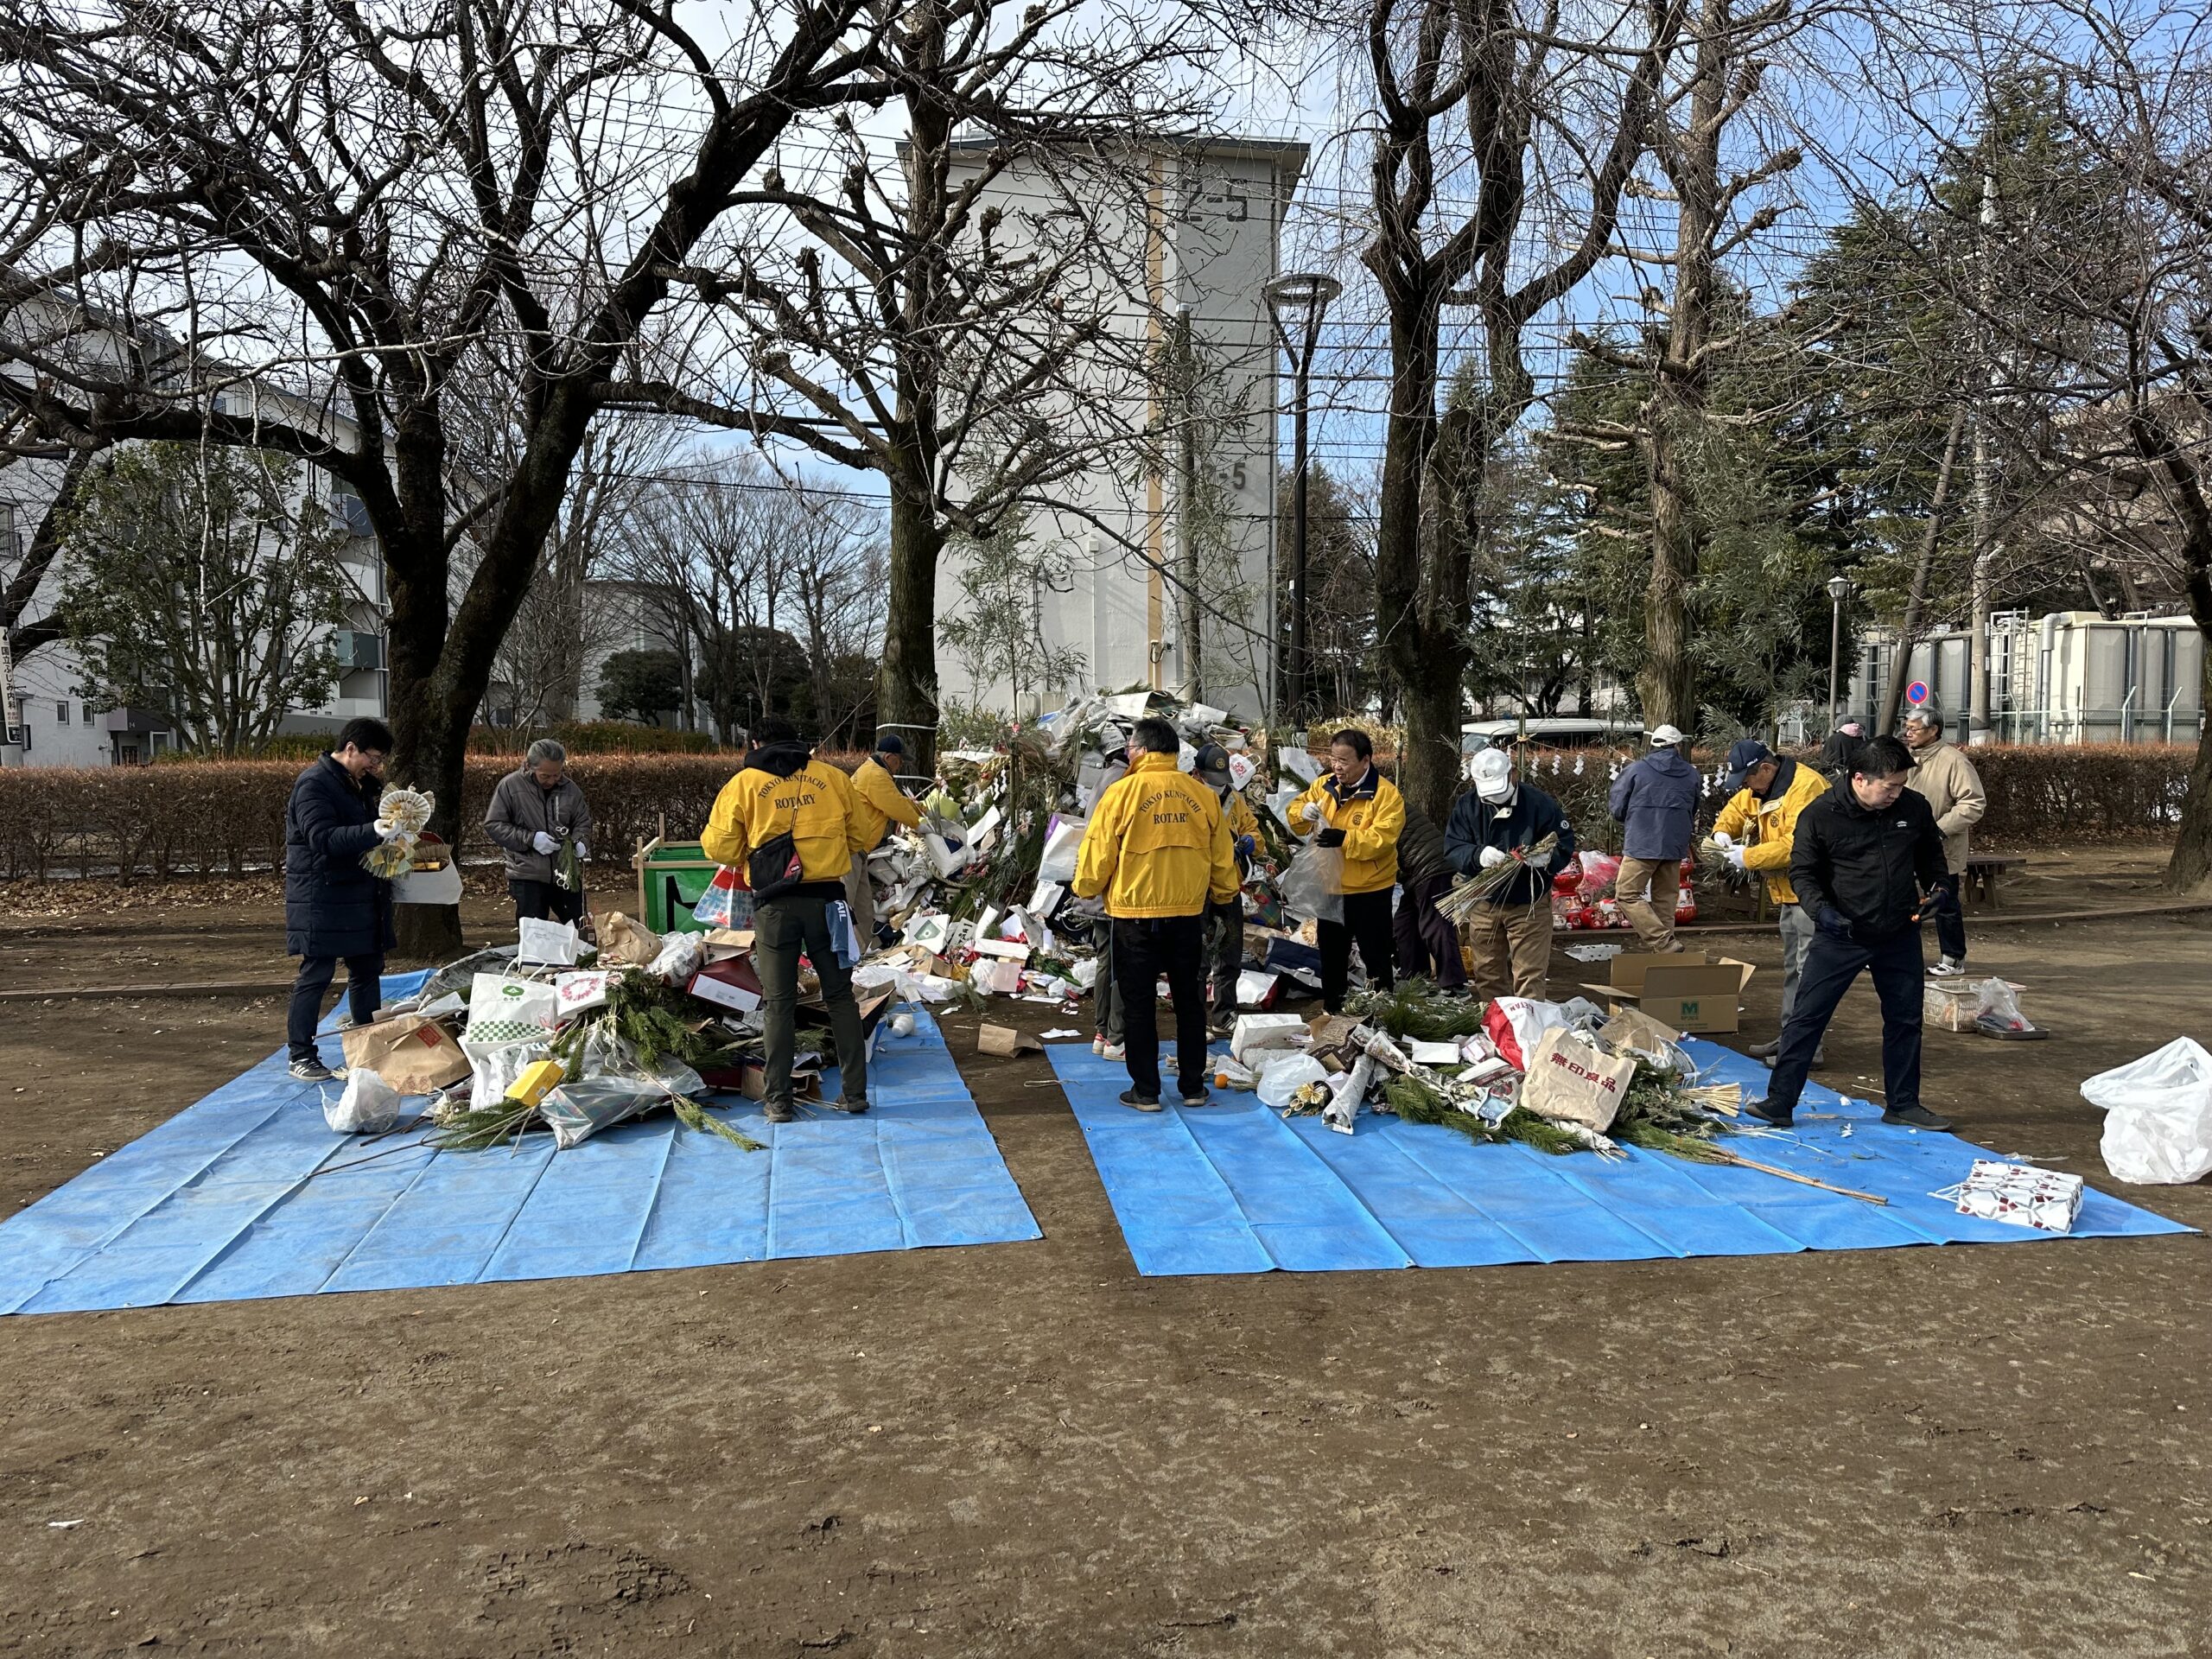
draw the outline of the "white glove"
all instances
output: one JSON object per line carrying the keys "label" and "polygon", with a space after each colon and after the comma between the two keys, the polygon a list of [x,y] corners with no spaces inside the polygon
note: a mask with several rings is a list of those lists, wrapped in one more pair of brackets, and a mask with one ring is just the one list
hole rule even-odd
{"label": "white glove", "polygon": [[1479,862],[1482,868],[1486,869],[1492,868],[1507,861],[1508,854],[1496,847],[1485,847],[1480,855]]}
{"label": "white glove", "polygon": [[549,833],[542,831],[534,833],[531,844],[538,854],[550,855],[557,851],[560,844],[557,839]]}
{"label": "white glove", "polygon": [[1318,802],[1309,800],[1303,804],[1302,814],[1305,822],[1311,823],[1319,823],[1323,817],[1322,809]]}
{"label": "white glove", "polygon": [[1741,872],[1746,869],[1744,849],[1731,846],[1726,850],[1726,860],[1730,867],[1736,871]]}
{"label": "white glove", "polygon": [[589,862],[587,845],[580,841],[575,846],[576,859],[580,864]]}
{"label": "white glove", "polygon": [[1716,830],[1711,838],[1716,846],[1725,850],[1732,848],[1734,844],[1733,837],[1727,833]]}
{"label": "white glove", "polygon": [[404,833],[397,825],[387,820],[378,819],[373,825],[382,842],[388,842],[403,838]]}

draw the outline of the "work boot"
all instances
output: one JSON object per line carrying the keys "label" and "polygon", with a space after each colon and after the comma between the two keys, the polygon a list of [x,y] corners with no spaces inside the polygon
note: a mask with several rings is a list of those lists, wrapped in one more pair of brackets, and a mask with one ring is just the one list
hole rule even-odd
{"label": "work boot", "polygon": [[764,1116],[769,1123],[788,1123],[794,1121],[795,1114],[791,1104],[787,1102],[768,1102],[764,1103]]}
{"label": "work boot", "polygon": [[1120,1103],[1141,1112],[1157,1113],[1162,1109],[1157,1096],[1141,1094],[1133,1088],[1122,1093],[1118,1097]]}
{"label": "work boot", "polygon": [[321,1083],[333,1080],[335,1074],[315,1058],[295,1058],[289,1064],[289,1075],[295,1080],[309,1083]]}
{"label": "work boot", "polygon": [[1750,1046],[1745,1052],[1749,1057],[1770,1062],[1778,1054],[1780,1041],[1778,1038],[1773,1040]]}
{"label": "work boot", "polygon": [[1934,1131],[1950,1131],[1953,1128],[1952,1122],[1916,1103],[1907,1107],[1885,1110],[1882,1116],[1883,1122]]}
{"label": "work boot", "polygon": [[1794,1116],[1791,1109],[1770,1108],[1767,1100],[1761,1098],[1744,1102],[1740,1108],[1741,1115],[1772,1128],[1794,1128]]}
{"label": "work boot", "polygon": [[869,1101],[864,1096],[850,1097],[842,1096],[832,1103],[832,1109],[842,1113],[856,1116],[864,1114],[869,1109]]}

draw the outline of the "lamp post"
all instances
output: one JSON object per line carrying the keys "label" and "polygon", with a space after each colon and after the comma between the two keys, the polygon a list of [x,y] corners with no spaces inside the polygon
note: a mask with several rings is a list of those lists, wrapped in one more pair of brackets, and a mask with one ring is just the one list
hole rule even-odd
{"label": "lamp post", "polygon": [[1318,272],[1279,275],[1262,289],[1279,340],[1294,367],[1293,582],[1291,649],[1286,690],[1293,723],[1302,727],[1307,715],[1310,689],[1309,626],[1307,595],[1307,442],[1310,370],[1326,308],[1342,291],[1341,283]]}
{"label": "lamp post", "polygon": [[1831,666],[1827,731],[1831,734],[1836,729],[1840,686],[1840,659],[1841,620],[1844,607],[1855,590],[1855,582],[1840,575],[1831,578],[1827,584],[1827,590],[1832,601]]}

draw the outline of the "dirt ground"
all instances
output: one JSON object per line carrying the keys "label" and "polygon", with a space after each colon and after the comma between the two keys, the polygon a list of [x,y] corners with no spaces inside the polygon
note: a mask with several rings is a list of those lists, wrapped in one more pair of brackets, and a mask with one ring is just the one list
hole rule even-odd
{"label": "dirt ground", "polygon": [[[955,1052],[1046,1237],[1029,1243],[522,1284],[0,1320],[0,1654],[806,1655],[1889,1655],[2212,1654],[2212,1251],[2202,1236],[1670,1262],[1143,1281],[1136,1277],[1075,1124],[1042,1061],[976,1059],[970,1016],[948,1017]],[[2184,1032],[2212,1037],[2212,918],[2171,912],[2125,919],[1977,926],[1973,963],[2021,982],[2053,1040],[2026,1046],[1930,1033],[1927,1098],[1983,1146],[2054,1160],[2108,1188],[2078,1080]],[[0,1001],[0,1215],[10,1215],[279,1045],[281,997]],[[0,988],[286,976],[276,909],[255,893],[147,895],[38,917],[20,889],[0,922]],[[2148,897],[2145,874],[2090,858],[2018,894],[2023,911]],[[1839,1018],[1823,1081],[1873,1094],[1879,1065],[1871,992],[1860,988]],[[1726,938],[1760,964],[1743,1041],[1772,1030],[1777,953],[1769,935]],[[2212,1187],[2126,1191],[2193,1226],[2212,1226]],[[474,899],[471,938],[500,931],[497,908]],[[1584,975],[1555,956],[1557,991]]]}

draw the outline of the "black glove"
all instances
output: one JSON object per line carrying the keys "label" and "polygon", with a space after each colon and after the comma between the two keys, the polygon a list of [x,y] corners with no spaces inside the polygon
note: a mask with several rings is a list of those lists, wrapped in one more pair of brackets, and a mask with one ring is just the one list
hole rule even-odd
{"label": "black glove", "polygon": [[1320,830],[1313,839],[1317,846],[1326,849],[1340,848],[1345,841],[1345,833],[1342,829],[1332,827]]}
{"label": "black glove", "polygon": [[1956,912],[1959,907],[1958,896],[1947,883],[1932,887],[1922,901],[1921,912],[1924,918]]}
{"label": "black glove", "polygon": [[1821,931],[1847,942],[1853,938],[1853,924],[1840,912],[1832,907],[1824,906],[1818,910],[1815,916],[1816,927]]}

